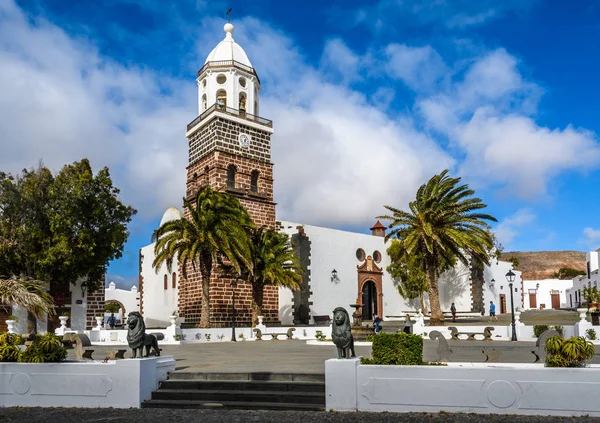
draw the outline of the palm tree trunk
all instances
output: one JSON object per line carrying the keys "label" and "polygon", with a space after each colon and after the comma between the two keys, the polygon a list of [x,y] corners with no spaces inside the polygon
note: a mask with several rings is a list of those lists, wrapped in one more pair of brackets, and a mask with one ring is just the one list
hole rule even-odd
{"label": "palm tree trunk", "polygon": [[427,308],[425,302],[423,292],[420,296],[421,309],[423,314],[426,314],[427,312]]}
{"label": "palm tree trunk", "polygon": [[426,269],[428,280],[428,285],[429,300],[431,309],[430,326],[443,325],[444,317],[441,311],[439,296],[438,284],[437,275],[437,267],[434,261],[430,259],[426,261]]}
{"label": "palm tree trunk", "polygon": [[264,286],[257,286],[254,284],[252,284],[252,327],[255,327],[258,323],[258,316],[262,315],[262,308],[264,292]]}
{"label": "palm tree trunk", "polygon": [[[201,328],[206,328],[210,327],[210,282],[212,263],[211,258],[207,257],[201,257],[199,265],[202,279],[202,302],[200,322],[199,324]],[[208,264],[206,260],[210,261]]]}

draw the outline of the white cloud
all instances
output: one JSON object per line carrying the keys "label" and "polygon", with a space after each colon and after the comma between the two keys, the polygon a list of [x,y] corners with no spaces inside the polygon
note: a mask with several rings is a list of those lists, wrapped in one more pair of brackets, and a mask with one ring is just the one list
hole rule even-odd
{"label": "white cloud", "polygon": [[386,71],[391,77],[401,79],[408,86],[416,91],[431,90],[441,78],[447,74],[448,70],[443,60],[436,50],[430,46],[418,47],[411,47],[404,44],[398,44],[394,43],[388,45],[385,50],[387,60]]}
{"label": "white cloud", "polygon": [[535,214],[530,209],[519,209],[512,215],[505,218],[495,226],[494,231],[499,242],[503,245],[505,249],[510,250],[510,246],[513,241],[527,225],[531,224],[536,218]]}
{"label": "white cloud", "polygon": [[344,83],[351,82],[359,77],[359,72],[361,65],[361,57],[353,52],[341,39],[335,38],[326,42],[322,56],[321,63],[321,67],[328,71],[333,72],[333,77]]}
{"label": "white cloud", "polygon": [[596,135],[589,131],[568,126],[562,129],[545,127],[537,124],[531,115],[535,110],[542,91],[538,86],[523,79],[517,68],[518,61],[501,48],[477,59],[466,72],[463,80],[456,83],[444,92],[418,101],[418,108],[428,125],[448,137],[454,147],[458,149],[465,158],[458,169],[462,175],[473,178],[479,186],[498,185],[507,192],[529,202],[546,194],[552,178],[566,170],[575,169],[582,171],[596,168],[600,163],[600,146]]}
{"label": "white cloud", "polygon": [[140,210],[141,216],[153,217],[172,204],[179,205],[184,192],[186,149],[184,133],[185,124],[193,118],[195,102],[189,85],[163,76],[156,72],[119,64],[101,56],[89,41],[72,39],[59,28],[42,19],[30,20],[11,2],[0,4],[0,126],[2,134],[2,154],[0,158],[0,169],[16,172],[36,165],[39,158],[52,169],[58,170],[63,164],[88,157],[95,168],[109,166],[116,185],[122,189],[122,199]]}
{"label": "white cloud", "polygon": [[579,242],[585,245],[590,248],[597,249],[600,245],[600,229],[595,229],[591,227],[586,227],[583,231],[584,238]]}

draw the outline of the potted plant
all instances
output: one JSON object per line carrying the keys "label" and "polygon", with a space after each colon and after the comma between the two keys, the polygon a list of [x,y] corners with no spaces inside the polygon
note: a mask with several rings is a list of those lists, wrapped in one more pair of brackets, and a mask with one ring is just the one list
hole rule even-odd
{"label": "potted plant", "polygon": [[587,304],[589,309],[594,309],[598,308],[598,302],[600,302],[600,293],[596,287],[585,287],[582,292],[584,299],[585,300]]}
{"label": "potted plant", "polygon": [[66,327],[67,322],[70,316],[70,313],[67,311],[63,311],[59,317],[60,323],[61,321],[61,326]]}

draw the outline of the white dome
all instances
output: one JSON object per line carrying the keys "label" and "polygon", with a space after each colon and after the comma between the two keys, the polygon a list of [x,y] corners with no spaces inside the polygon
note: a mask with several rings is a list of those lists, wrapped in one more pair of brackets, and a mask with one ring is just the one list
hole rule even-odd
{"label": "white dome", "polygon": [[235,61],[252,68],[252,65],[243,49],[233,40],[232,34],[234,31],[234,27],[230,22],[224,25],[224,30],[226,34],[225,39],[218,44],[210,53],[204,63],[219,61]]}
{"label": "white dome", "polygon": [[174,207],[171,207],[167,209],[163,215],[159,226],[161,226],[166,223],[172,221],[180,219],[184,216],[183,215],[178,209]]}

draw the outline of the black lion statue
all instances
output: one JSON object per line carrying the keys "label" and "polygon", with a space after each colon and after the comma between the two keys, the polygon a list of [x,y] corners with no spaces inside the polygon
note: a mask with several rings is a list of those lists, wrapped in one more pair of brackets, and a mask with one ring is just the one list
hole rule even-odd
{"label": "black lion statue", "polygon": [[338,354],[338,359],[356,357],[354,347],[354,340],[351,331],[351,326],[348,312],[342,307],[337,307],[333,312],[332,335],[332,339],[337,348]]}
{"label": "black lion statue", "polygon": [[[158,347],[158,343],[156,337],[153,335],[145,333],[145,325],[142,317],[139,312],[134,311],[129,313],[127,321],[128,332],[127,335],[127,339],[129,346],[132,350],[132,358],[136,358],[139,351],[139,356],[140,358],[149,356],[151,348],[153,349],[156,356],[160,356],[160,351]],[[146,349],[146,353],[144,357],[143,353],[144,346]]]}

